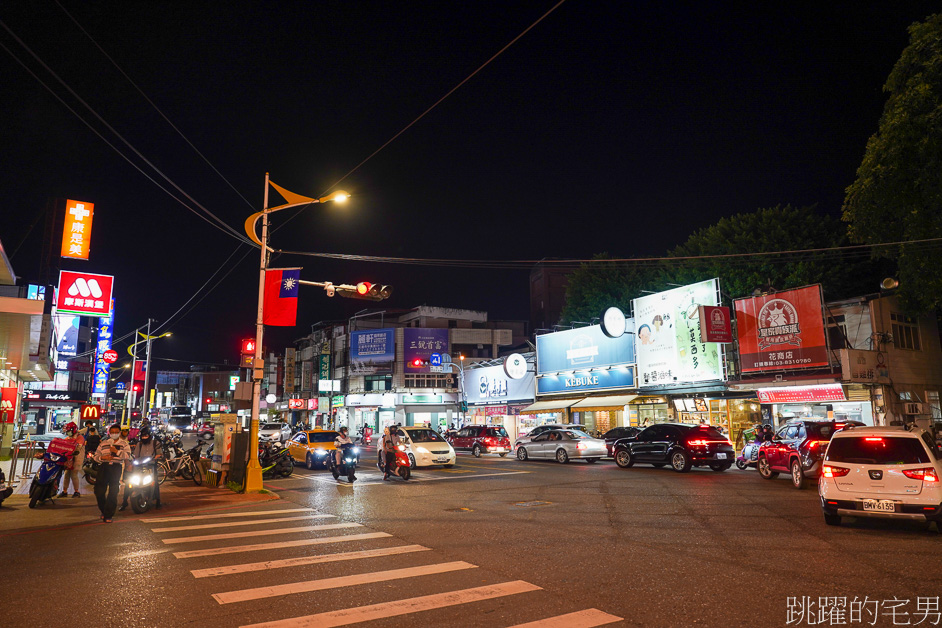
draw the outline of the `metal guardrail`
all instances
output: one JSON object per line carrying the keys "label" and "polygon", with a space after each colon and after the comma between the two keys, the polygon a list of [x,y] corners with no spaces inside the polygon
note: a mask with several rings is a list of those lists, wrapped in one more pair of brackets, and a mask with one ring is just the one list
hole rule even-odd
{"label": "metal guardrail", "polygon": [[16,471],[18,462],[22,462],[22,467],[19,480],[26,480],[34,474],[33,467],[35,456],[39,443],[32,441],[26,441],[26,442],[14,444],[12,449],[11,464],[9,477],[11,486],[15,486],[17,478]]}

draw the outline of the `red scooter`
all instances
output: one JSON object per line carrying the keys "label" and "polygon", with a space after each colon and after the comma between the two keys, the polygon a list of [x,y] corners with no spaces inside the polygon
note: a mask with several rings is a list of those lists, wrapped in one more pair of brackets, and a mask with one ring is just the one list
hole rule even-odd
{"label": "red scooter", "polygon": [[[408,480],[411,475],[411,464],[407,454],[405,446],[400,444],[395,452],[395,467],[389,471],[391,475],[397,475],[404,480]],[[381,447],[378,453],[378,468],[385,473],[386,459],[386,453]]]}

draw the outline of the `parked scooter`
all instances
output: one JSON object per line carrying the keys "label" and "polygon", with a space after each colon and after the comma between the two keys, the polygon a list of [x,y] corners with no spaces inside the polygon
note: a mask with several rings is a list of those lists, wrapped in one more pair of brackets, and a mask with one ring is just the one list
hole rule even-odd
{"label": "parked scooter", "polygon": [[38,504],[52,499],[58,494],[59,481],[63,473],[64,465],[68,463],[69,457],[47,451],[42,455],[42,463],[32,481],[29,492],[29,508],[34,508]]}
{"label": "parked scooter", "polygon": [[341,460],[341,464],[337,465],[335,452],[329,452],[328,462],[328,466],[335,480],[339,479],[341,475],[345,475],[350,483],[355,482],[355,470],[358,462],[359,454],[359,448],[352,444],[342,444],[340,448]]}
{"label": "parked scooter", "polygon": [[282,446],[280,442],[267,442],[260,446],[259,457],[259,462],[262,467],[263,477],[272,478],[276,476],[287,478],[293,473],[294,463],[287,449]]}
{"label": "parked scooter", "polygon": [[[390,470],[390,475],[398,475],[404,480],[408,480],[411,475],[411,463],[406,452],[405,445],[399,444],[395,453],[395,467]],[[381,449],[378,453],[378,468],[385,473],[386,459],[386,452]]]}
{"label": "parked scooter", "polygon": [[7,485],[5,475],[1,469],[0,472],[0,505],[2,505],[3,501],[13,493],[13,488]]}
{"label": "parked scooter", "polygon": [[150,508],[153,502],[154,484],[154,474],[152,462],[152,458],[146,456],[146,458],[134,460],[132,473],[128,479],[128,486],[131,491],[129,500],[133,511],[137,514],[141,514],[147,512]]}
{"label": "parked scooter", "polygon": [[94,460],[93,452],[86,453],[86,458],[82,468],[83,475],[86,482],[94,487],[97,477],[100,466],[100,463]]}

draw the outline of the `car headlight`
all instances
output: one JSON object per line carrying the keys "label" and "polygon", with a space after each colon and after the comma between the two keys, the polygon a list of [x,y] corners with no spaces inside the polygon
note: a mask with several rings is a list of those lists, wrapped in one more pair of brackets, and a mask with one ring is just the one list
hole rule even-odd
{"label": "car headlight", "polygon": [[316,448],[315,453],[318,456],[323,456],[327,454],[326,450],[322,449],[317,449]]}
{"label": "car headlight", "polygon": [[426,454],[430,453],[428,449],[424,447],[418,446],[417,448],[416,446],[416,451],[420,453]]}

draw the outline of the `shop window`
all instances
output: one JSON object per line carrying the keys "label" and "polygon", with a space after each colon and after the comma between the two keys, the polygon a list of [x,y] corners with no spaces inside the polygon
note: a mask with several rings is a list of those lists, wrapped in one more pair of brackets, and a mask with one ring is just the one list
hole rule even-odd
{"label": "shop window", "polygon": [[453,379],[449,375],[443,374],[423,373],[421,374],[407,374],[405,377],[405,386],[409,388],[452,388]]}
{"label": "shop window", "polygon": [[942,419],[942,407],[940,407],[940,398],[939,391],[926,391],[927,403],[929,407],[929,412],[932,419],[937,421]]}
{"label": "shop window", "polygon": [[908,317],[901,314],[891,313],[891,331],[895,345],[899,349],[912,350],[917,351],[921,350],[921,346],[918,323],[914,318]]}
{"label": "shop window", "polygon": [[366,376],[364,379],[364,389],[367,391],[386,391],[391,390],[391,375],[374,376]]}

